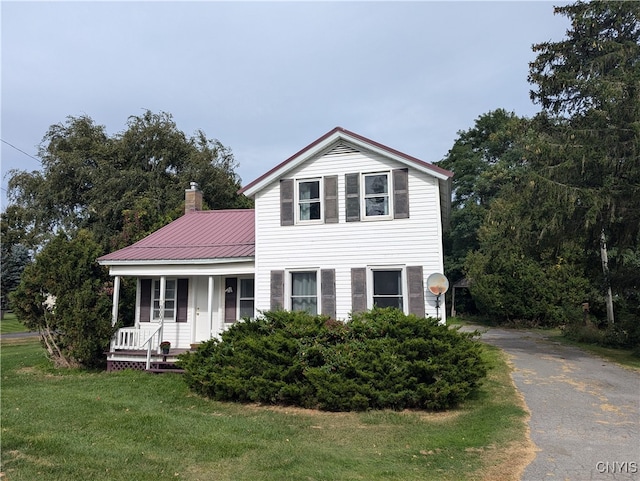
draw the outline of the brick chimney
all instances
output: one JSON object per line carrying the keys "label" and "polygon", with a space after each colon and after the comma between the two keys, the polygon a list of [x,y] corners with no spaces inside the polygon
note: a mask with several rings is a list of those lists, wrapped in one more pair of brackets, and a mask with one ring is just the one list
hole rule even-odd
{"label": "brick chimney", "polygon": [[194,182],[190,182],[190,189],[185,189],[185,214],[196,211],[202,210],[202,193],[199,189],[198,183]]}

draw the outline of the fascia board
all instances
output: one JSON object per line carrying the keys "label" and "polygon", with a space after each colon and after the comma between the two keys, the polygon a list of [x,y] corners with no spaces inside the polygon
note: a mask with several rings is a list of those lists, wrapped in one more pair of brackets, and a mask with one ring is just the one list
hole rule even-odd
{"label": "fascia board", "polygon": [[334,143],[343,138],[339,131],[334,133],[313,146],[312,148],[308,149],[289,159],[283,163],[277,166],[269,172],[258,182],[243,192],[246,196],[251,197],[268,185],[281,178],[289,172],[312,157],[325,150]]}
{"label": "fascia board", "polygon": [[136,277],[153,276],[197,276],[220,275],[242,275],[255,274],[255,265],[253,261],[248,261],[243,263],[235,262],[235,263],[199,265],[185,263],[181,264],[167,265],[148,264],[144,265],[139,264],[133,265],[122,265],[110,266],[109,273],[112,276]]}
{"label": "fascia board", "polygon": [[235,263],[254,261],[254,257],[239,257],[237,258],[203,259],[164,260],[107,260],[99,261],[99,264],[105,266],[143,266],[166,265],[211,265]]}
{"label": "fascia board", "polygon": [[343,130],[339,129],[307,149],[280,164],[265,174],[263,178],[247,189],[242,191],[246,196],[251,197],[268,185],[278,180],[295,168],[309,159],[320,154],[334,144],[341,140],[345,141],[359,148],[393,160],[443,181],[445,181],[451,176],[439,171],[433,166],[422,161],[400,153],[396,153],[391,149],[382,146],[351,135]]}
{"label": "fascia board", "polygon": [[430,175],[440,180],[446,180],[450,177],[443,173],[438,172],[422,161],[416,159],[413,161],[405,156],[396,154],[384,148],[379,147],[355,138],[345,137],[349,142],[362,148],[363,149],[406,165],[426,174]]}

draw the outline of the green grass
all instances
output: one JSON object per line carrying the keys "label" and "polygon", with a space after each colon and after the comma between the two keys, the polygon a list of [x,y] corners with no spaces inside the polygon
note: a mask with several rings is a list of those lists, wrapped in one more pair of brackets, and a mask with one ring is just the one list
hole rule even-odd
{"label": "green grass", "polygon": [[574,346],[605,359],[619,364],[628,368],[640,370],[640,357],[634,354],[632,349],[613,348],[605,347],[590,343],[574,341],[563,335],[560,329],[545,330],[545,334],[548,338],[566,345]]}
{"label": "green grass", "polygon": [[486,354],[495,366],[480,392],[458,410],[444,413],[376,411],[361,413],[337,413],[214,402],[191,394],[178,374],[153,375],[131,371],[115,373],[55,370],[51,367],[37,341],[2,345],[2,407],[1,470],[10,481],[94,480],[232,480],[273,481],[300,480],[480,480],[486,475],[486,468],[504,460],[506,446],[526,444],[525,412],[520,406],[503,355],[496,349],[487,347]]}
{"label": "green grass", "polygon": [[5,334],[19,332],[27,332],[28,330],[21,322],[17,320],[15,314],[11,313],[6,313],[4,317],[0,322],[0,334]]}

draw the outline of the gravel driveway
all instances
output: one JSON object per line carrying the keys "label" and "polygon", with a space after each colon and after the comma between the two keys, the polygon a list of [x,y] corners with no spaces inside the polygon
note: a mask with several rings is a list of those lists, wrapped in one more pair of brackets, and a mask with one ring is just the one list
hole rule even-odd
{"label": "gravel driveway", "polygon": [[530,435],[539,450],[534,461],[525,468],[522,481],[587,481],[640,480],[640,372],[624,368],[578,349],[557,343],[536,332],[489,328],[480,339],[509,353],[514,369],[512,376],[531,413]]}

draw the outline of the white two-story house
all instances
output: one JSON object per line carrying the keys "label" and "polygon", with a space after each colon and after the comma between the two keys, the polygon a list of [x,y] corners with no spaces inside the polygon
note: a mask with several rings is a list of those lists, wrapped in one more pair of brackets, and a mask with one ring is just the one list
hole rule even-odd
{"label": "white two-story house", "polygon": [[134,277],[138,283],[134,326],[120,329],[113,341],[108,358],[110,369],[149,367],[158,354],[160,340],[172,342],[169,357],[219,334],[235,321],[271,309],[303,310],[346,321],[352,313],[378,306],[392,306],[420,316],[444,317],[444,309],[436,310],[436,297],[425,288],[428,275],[443,272],[443,233],[449,218],[452,173],[339,127],[326,134],[241,189],[241,193],[255,199],[255,209],[201,211],[201,194],[195,184],[185,192],[185,215],[133,245],[97,259],[114,275],[113,318],[118,319],[119,287],[121,277]]}

